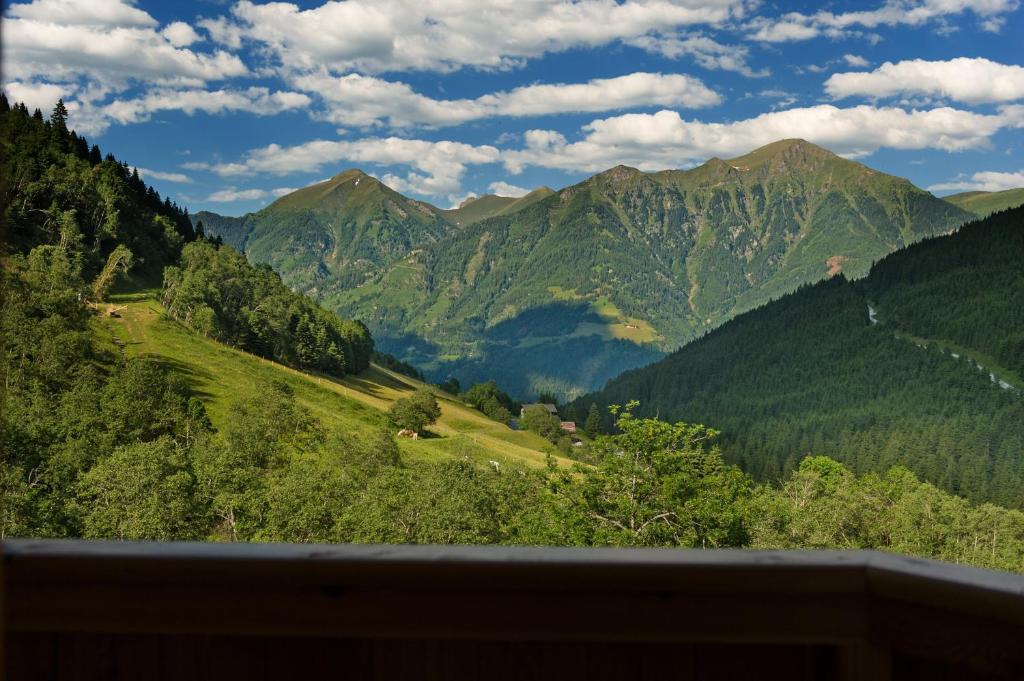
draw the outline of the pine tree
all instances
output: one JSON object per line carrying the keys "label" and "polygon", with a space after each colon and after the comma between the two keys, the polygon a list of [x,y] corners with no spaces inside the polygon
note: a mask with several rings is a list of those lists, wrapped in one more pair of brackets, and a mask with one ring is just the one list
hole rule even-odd
{"label": "pine tree", "polygon": [[68,111],[61,98],[59,99],[53,110],[50,119],[51,124],[58,132],[67,132],[67,125]]}
{"label": "pine tree", "polygon": [[592,403],[590,406],[587,417],[585,422],[584,429],[589,436],[596,437],[601,431],[601,419],[599,410],[596,404]]}

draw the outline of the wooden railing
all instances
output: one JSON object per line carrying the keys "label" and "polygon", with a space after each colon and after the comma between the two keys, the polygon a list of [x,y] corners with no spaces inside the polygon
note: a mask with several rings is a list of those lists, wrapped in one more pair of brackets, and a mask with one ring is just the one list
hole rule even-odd
{"label": "wooden railing", "polygon": [[8,679],[560,679],[959,679],[1024,679],[1024,577],[874,552],[703,551],[430,546],[197,544],[17,540],[4,544],[5,667]]}

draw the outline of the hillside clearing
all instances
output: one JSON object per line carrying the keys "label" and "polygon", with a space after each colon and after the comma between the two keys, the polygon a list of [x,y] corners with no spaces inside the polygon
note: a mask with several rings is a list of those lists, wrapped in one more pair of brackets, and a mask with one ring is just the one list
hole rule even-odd
{"label": "hillside clearing", "polygon": [[[255,394],[272,380],[283,380],[293,389],[297,402],[322,421],[328,429],[341,433],[368,434],[387,423],[385,412],[394,401],[410,394],[425,384],[375,365],[368,371],[341,379],[305,373],[247,353],[200,336],[167,317],[153,290],[115,294],[109,301],[117,308],[117,317],[103,317],[97,323],[100,330],[127,355],[152,357],[188,380],[193,391],[202,399],[215,426],[221,426],[228,417],[228,406],[233,399]],[[432,436],[417,440],[399,439],[403,453],[414,458],[467,457],[485,465],[491,462],[543,466],[552,446],[531,432],[514,431],[470,408],[444,392],[434,389],[442,408],[442,417],[430,430]],[[556,456],[559,464],[566,465],[568,460]]]}

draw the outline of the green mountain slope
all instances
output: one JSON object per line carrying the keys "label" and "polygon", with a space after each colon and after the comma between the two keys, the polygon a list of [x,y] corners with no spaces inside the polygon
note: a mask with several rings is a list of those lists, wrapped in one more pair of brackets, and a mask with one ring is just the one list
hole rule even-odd
{"label": "green mountain slope", "polygon": [[596,387],[625,369],[642,365],[742,312],[808,283],[842,272],[850,276],[863,275],[874,260],[921,238],[949,231],[972,216],[903,180],[881,173],[800,140],[785,140],[730,161],[713,159],[693,170],[647,174],[621,165],[513,212],[473,223],[410,255],[359,287],[326,293],[321,300],[331,308],[365,320],[384,349],[422,367],[434,379],[453,375],[464,381],[492,376],[520,397],[546,389],[571,396]]}
{"label": "green mountain slope", "polygon": [[995,192],[973,191],[943,197],[945,200],[963,209],[982,217],[1006,209],[1024,205],[1024,188],[1018,188]]}
{"label": "green mountain slope", "polygon": [[880,471],[896,463],[906,465],[929,481],[977,500],[991,500],[1017,507],[1024,505],[1024,339],[1024,206],[969,225],[952,235],[926,240],[878,262],[866,279],[851,283],[841,276],[803,289],[735,319],[652,366],[627,373],[575,404],[577,412],[638,399],[642,413],[715,425],[722,429],[725,454],[759,477],[774,478],[788,473],[799,459],[810,453],[834,456],[860,471]]}

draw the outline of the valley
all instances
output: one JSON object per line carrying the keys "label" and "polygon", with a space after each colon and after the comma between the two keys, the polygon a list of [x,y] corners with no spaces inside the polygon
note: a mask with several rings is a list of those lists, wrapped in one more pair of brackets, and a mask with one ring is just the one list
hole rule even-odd
{"label": "valley", "polygon": [[918,239],[948,232],[975,216],[910,184],[801,140],[783,140],[730,160],[712,159],[693,169],[646,173],[621,165],[560,191],[538,190],[518,200],[484,197],[447,212],[399,196],[370,177],[353,170],[280,199],[263,210],[236,220],[200,213],[192,219],[258,261],[271,263],[289,284],[343,315],[364,320],[384,350],[421,368],[432,381],[456,378],[464,383],[494,378],[520,399],[548,391],[569,399],[596,388],[625,370],[643,366],[738,315],[807,284],[841,273],[852,278],[863,276],[874,261]]}
{"label": "valley", "polygon": [[[909,185],[800,141],[786,140],[730,162],[712,161],[691,171],[647,174],[621,165],[561,191],[464,203],[455,216],[398,195],[366,175],[351,171],[286,197],[255,217],[198,219],[147,185],[138,172],[64,128],[60,105],[49,121],[0,97],[0,165],[19,181],[6,200],[1,282],[0,536],[153,540],[782,548],[877,548],[1001,569],[1024,570],[1023,398],[976,369],[976,362],[1014,377],[1024,373],[1021,207],[958,228],[964,212]],[[391,348],[436,376],[481,377],[441,386],[407,377],[416,371],[385,353]],[[544,404],[521,408],[489,368],[521,395],[545,387]],[[374,328],[317,304],[334,298],[339,310],[367,310]],[[605,388],[565,404],[565,396],[605,382]],[[253,262],[262,251],[285,273]]]}

